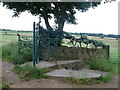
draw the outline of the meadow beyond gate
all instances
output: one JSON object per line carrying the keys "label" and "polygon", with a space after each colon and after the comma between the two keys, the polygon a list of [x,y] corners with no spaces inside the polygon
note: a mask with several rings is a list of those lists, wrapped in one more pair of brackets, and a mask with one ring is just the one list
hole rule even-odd
{"label": "meadow beyond gate", "polygon": [[[40,23],[37,23],[37,25],[34,21],[33,28],[33,50],[32,55],[33,53],[33,63],[34,67],[38,62],[39,64],[39,61],[43,60],[47,60],[52,59],[53,60],[57,60],[58,45],[58,36],[52,38],[48,36],[49,33],[45,33],[48,31],[44,29],[40,26]],[[50,33],[53,32],[55,31],[51,31]]]}

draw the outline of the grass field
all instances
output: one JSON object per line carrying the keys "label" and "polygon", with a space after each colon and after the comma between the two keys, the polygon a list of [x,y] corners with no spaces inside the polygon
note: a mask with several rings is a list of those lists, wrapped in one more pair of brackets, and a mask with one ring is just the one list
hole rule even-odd
{"label": "grass field", "polygon": [[117,38],[110,38],[106,37],[102,39],[100,37],[96,37],[88,36],[88,38],[101,41],[105,43],[105,44],[110,46],[110,54],[111,58],[118,58],[118,40],[115,39]]}
{"label": "grass field", "polygon": [[[5,34],[5,31],[0,31],[0,38],[1,36],[0,41],[0,45],[2,45],[12,42],[17,42],[18,40],[17,31],[7,31],[7,34]],[[32,35],[32,32],[19,32],[20,35]],[[3,35],[2,36],[2,34],[3,34]]]}
{"label": "grass field", "polygon": [[[118,40],[117,40],[114,38],[110,38],[106,37],[102,39],[99,37],[88,36],[89,40],[90,39],[101,41],[108,45],[110,45],[110,57],[113,58],[118,58]],[[0,37],[0,46],[11,42],[17,42],[18,40],[18,36],[16,36],[17,32],[18,31],[7,31],[7,34],[16,34],[14,35],[0,35],[1,39]],[[68,40],[63,40],[65,41],[65,44],[62,45],[73,46],[71,45],[70,44]],[[21,34],[26,34],[29,35],[27,34],[32,35],[32,32],[18,32]],[[75,37],[79,38],[81,36],[75,35]],[[0,31],[0,33],[4,34],[4,31]]]}
{"label": "grass field", "polygon": [[[0,31],[0,34],[13,34],[15,35],[19,32],[15,31]],[[32,34],[32,32],[25,32],[19,31],[20,34]]]}
{"label": "grass field", "polygon": [[17,41],[18,39],[18,37],[17,36],[7,35],[1,35],[2,38],[0,38],[0,45],[3,45],[8,43]]}

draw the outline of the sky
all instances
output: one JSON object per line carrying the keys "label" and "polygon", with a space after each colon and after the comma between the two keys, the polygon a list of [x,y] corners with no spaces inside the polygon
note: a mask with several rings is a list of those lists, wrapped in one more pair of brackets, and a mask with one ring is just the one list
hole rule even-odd
{"label": "sky", "polygon": [[[77,12],[75,16],[76,16],[77,20],[77,23],[79,24],[75,25],[69,24],[65,24],[64,29],[64,31],[70,32],[87,33],[95,33],[112,34],[118,34],[118,2],[111,2],[113,3],[102,4],[97,7],[94,9],[90,8],[87,12],[81,13],[83,12]],[[20,18],[16,17],[13,17],[12,19],[13,11],[11,10],[5,8],[7,7],[2,7],[2,5],[0,5],[0,29],[4,29],[19,30],[27,30],[32,31],[33,29],[33,22],[38,22],[38,16],[33,16],[29,13],[28,12],[24,12],[18,17]],[[44,20],[43,20],[41,24],[44,28],[45,27]],[[52,25],[54,24],[52,20],[50,24]]]}

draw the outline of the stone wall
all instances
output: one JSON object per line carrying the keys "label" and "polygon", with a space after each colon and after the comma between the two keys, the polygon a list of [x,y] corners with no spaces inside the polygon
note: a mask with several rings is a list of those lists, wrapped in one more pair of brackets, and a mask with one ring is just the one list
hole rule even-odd
{"label": "stone wall", "polygon": [[104,57],[108,59],[109,57],[109,46],[104,46],[103,49],[99,48],[90,48],[76,47],[71,47],[61,46],[63,47],[59,47],[58,51],[59,49],[58,54],[58,60],[79,60],[77,59],[82,60],[86,61],[84,62],[88,62],[88,61],[90,58],[96,56],[94,55],[102,54],[104,56],[106,56]]}
{"label": "stone wall", "polygon": [[61,46],[63,47],[59,47],[58,51],[59,49],[58,54],[58,59],[61,60],[75,60],[79,59],[79,54],[80,48],[78,47],[71,47]]}
{"label": "stone wall", "polygon": [[68,69],[80,70],[81,69],[86,66],[89,62],[90,58],[91,58],[97,55],[102,54],[102,56],[104,56],[107,60],[109,57],[109,46],[104,46],[103,49],[98,48],[94,49],[96,48],[85,48],[81,47],[83,48],[79,47],[67,47],[63,46],[65,47],[59,47],[58,56],[58,60],[79,60],[79,61],[72,63],[63,65],[63,67],[67,68]]}
{"label": "stone wall", "polygon": [[[53,53],[56,53],[57,55],[57,61],[58,60],[78,60],[78,61],[71,63],[61,65],[61,67],[63,67],[67,69],[70,69],[79,70],[86,66],[87,65],[88,65],[90,59],[91,61],[91,58],[100,54],[106,58],[107,60],[109,57],[109,52],[110,48],[109,46],[105,46],[102,48],[92,48],[78,47],[71,47],[61,46],[63,47],[59,47],[58,49],[58,55],[56,52],[54,52],[54,49],[55,48],[51,48],[51,55],[49,59],[50,60],[56,60],[56,56],[55,58],[56,55]],[[43,53],[43,55],[45,55],[48,53]],[[56,67],[55,65],[55,68],[57,68],[60,66]]]}

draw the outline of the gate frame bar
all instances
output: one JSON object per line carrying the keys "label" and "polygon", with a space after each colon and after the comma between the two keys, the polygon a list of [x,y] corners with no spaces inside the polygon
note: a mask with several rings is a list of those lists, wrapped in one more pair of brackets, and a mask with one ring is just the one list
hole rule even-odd
{"label": "gate frame bar", "polygon": [[35,46],[35,21],[33,24],[33,53],[32,51],[33,59],[33,66],[36,67],[36,59]]}

